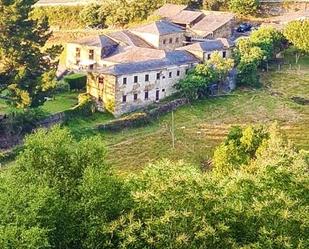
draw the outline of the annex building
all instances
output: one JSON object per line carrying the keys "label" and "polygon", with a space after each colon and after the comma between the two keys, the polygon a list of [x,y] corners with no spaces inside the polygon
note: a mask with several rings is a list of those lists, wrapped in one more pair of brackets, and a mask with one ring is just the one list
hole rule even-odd
{"label": "annex building", "polygon": [[[231,19],[219,18],[219,14],[212,14],[208,16],[198,11],[187,10],[184,5],[167,5],[158,10],[162,14],[162,19],[154,22],[131,29],[106,34],[83,38],[67,44],[66,66],[68,70],[88,73],[87,92],[96,99],[98,106],[111,112],[116,116],[133,111],[169,96],[175,92],[174,85],[193,67],[199,63],[208,60],[213,52],[218,51],[225,57],[229,57],[232,44],[229,40],[232,30],[225,32],[220,31]],[[163,11],[171,7],[169,14],[173,13],[173,18],[165,16]],[[195,31],[196,24],[201,32],[199,36]],[[205,20],[212,20],[211,16],[215,16],[209,26]],[[207,34],[212,34],[210,38]],[[221,25],[217,24],[221,21]]]}

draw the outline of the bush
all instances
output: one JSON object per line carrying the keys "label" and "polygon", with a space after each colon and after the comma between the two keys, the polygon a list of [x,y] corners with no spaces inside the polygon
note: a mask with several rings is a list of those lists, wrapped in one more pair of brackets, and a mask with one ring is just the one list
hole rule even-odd
{"label": "bush", "polygon": [[87,76],[83,74],[72,74],[64,77],[64,81],[68,83],[70,87],[71,90],[84,90],[86,87],[87,80]]}
{"label": "bush", "polygon": [[231,0],[229,6],[230,10],[236,13],[244,15],[253,14],[255,14],[260,4],[259,0]]}
{"label": "bush", "polygon": [[79,94],[78,99],[78,105],[76,106],[71,110],[69,112],[73,114],[77,114],[83,116],[88,116],[92,115],[95,111],[95,104],[92,99],[90,95],[86,93],[82,93],[84,94]]}
{"label": "bush", "polygon": [[32,131],[36,126],[38,121],[39,121],[46,117],[46,113],[42,110],[38,108],[34,109],[30,109],[25,111],[23,110],[14,110],[9,113],[7,119],[4,120],[0,125],[0,132],[12,133],[15,134],[20,132],[21,133],[26,133]]}
{"label": "bush", "polygon": [[32,14],[32,18],[35,19],[43,19],[44,17],[48,17],[49,23],[52,26],[59,26],[59,28],[64,27],[74,28],[78,28],[83,27],[83,23],[81,19],[79,18],[79,14],[83,7],[79,6],[54,6],[52,7],[37,7],[33,9]]}
{"label": "bush", "polygon": [[59,82],[58,80],[56,87],[54,91],[57,93],[61,93],[70,91],[70,85],[64,80],[60,80]]}

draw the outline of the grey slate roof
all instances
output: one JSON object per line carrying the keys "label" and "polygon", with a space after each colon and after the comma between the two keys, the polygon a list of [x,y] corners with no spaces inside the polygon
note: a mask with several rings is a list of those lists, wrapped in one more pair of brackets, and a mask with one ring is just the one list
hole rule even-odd
{"label": "grey slate roof", "polygon": [[123,44],[127,46],[132,46],[149,48],[153,48],[153,46],[148,43],[144,40],[131,32],[128,30],[124,30],[122,31],[114,32],[106,35],[121,44]]}
{"label": "grey slate roof", "polygon": [[155,15],[158,15],[165,18],[170,18],[176,15],[183,10],[187,9],[187,6],[185,5],[167,4],[166,4],[154,12]]}
{"label": "grey slate roof", "polygon": [[154,21],[153,23],[141,26],[134,29],[132,30],[134,31],[143,33],[147,33],[159,35],[164,35],[174,33],[179,33],[184,32],[184,29],[181,27],[165,20]]}
{"label": "grey slate roof", "polygon": [[198,19],[205,15],[202,12],[198,11],[182,10],[184,11],[179,12],[177,15],[173,16],[170,20],[175,23],[180,24],[184,24],[188,25],[192,23]]}
{"label": "grey slate roof", "polygon": [[117,46],[118,44],[118,43],[107,36],[105,35],[94,35],[96,36],[91,36],[82,38],[77,40],[71,43],[78,44],[88,46],[98,47],[102,47]]}
{"label": "grey slate roof", "polygon": [[110,57],[103,59],[107,61],[115,63],[131,63],[150,60],[157,59],[162,59],[166,56],[166,52],[162,50],[152,49],[148,48],[134,47],[126,47],[125,50],[110,56]]}
{"label": "grey slate roof", "polygon": [[150,60],[142,62],[118,64],[110,67],[103,68],[100,72],[103,73],[110,74],[118,76],[119,75],[138,73],[143,72],[161,70],[169,66],[176,66],[193,63],[197,63],[200,61],[196,57],[185,51],[170,51],[172,52],[167,52],[166,57],[162,59]]}
{"label": "grey slate roof", "polygon": [[228,13],[209,13],[200,21],[194,25],[191,29],[194,31],[202,32],[205,36],[215,31],[219,28],[231,21],[235,16],[234,14]]}
{"label": "grey slate roof", "polygon": [[178,48],[179,50],[194,51],[200,51],[204,52],[211,51],[227,49],[231,47],[233,45],[232,42],[231,42],[224,38],[217,38],[219,39],[211,40],[206,40],[202,42],[193,43],[193,44],[179,48]]}

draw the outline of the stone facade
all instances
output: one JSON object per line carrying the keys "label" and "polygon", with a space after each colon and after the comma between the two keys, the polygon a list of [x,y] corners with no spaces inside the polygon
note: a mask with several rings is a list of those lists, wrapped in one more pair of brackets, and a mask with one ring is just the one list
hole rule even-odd
{"label": "stone facade", "polygon": [[173,50],[184,45],[185,37],[184,32],[180,33],[174,33],[162,35],[138,32],[139,31],[133,31],[133,33],[141,37],[146,41],[155,47],[155,48],[164,50],[168,51]]}
{"label": "stone facade", "polygon": [[[178,81],[184,77],[188,69],[192,68],[195,65],[189,64],[186,64],[178,66],[173,66],[156,70],[148,71],[140,73],[127,74],[116,76],[99,74],[94,72],[88,73],[88,78],[87,91],[96,99],[100,102],[99,104],[104,108],[112,112],[115,116],[119,116],[125,113],[131,112],[135,110],[146,106],[152,103],[159,101],[172,94],[176,91],[174,86]],[[104,81],[100,83],[98,79],[103,76]]]}
{"label": "stone facade", "polygon": [[[67,51],[66,66],[68,70],[88,73],[87,91],[97,102],[99,109],[107,110],[117,116],[136,110],[163,99],[176,91],[174,85],[183,78],[188,70],[201,62],[208,60],[212,53],[216,51],[221,52],[223,57],[230,57],[229,45],[226,39],[214,39],[221,37],[229,38],[231,34],[234,15],[227,13],[207,13],[188,11],[182,11],[177,18],[184,17],[180,22],[192,24],[198,30],[191,30],[187,27],[182,27],[166,20],[161,20],[129,30],[122,31],[85,38],[67,44]],[[185,49],[186,36],[192,32],[198,38],[203,38],[203,45],[196,41],[198,49]],[[204,39],[211,37],[211,41]]]}

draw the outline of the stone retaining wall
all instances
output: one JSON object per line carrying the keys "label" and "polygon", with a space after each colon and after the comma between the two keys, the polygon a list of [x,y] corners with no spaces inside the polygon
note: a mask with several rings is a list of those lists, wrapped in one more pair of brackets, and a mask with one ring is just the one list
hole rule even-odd
{"label": "stone retaining wall", "polygon": [[182,99],[178,99],[165,103],[158,104],[158,106],[151,109],[147,111],[147,110],[140,112],[134,113],[119,119],[111,121],[111,122],[97,126],[98,131],[99,130],[108,131],[118,131],[129,128],[138,127],[149,123],[153,120],[164,114],[172,111],[177,109],[179,107],[184,105],[188,103],[188,100],[184,98],[180,98]]}

